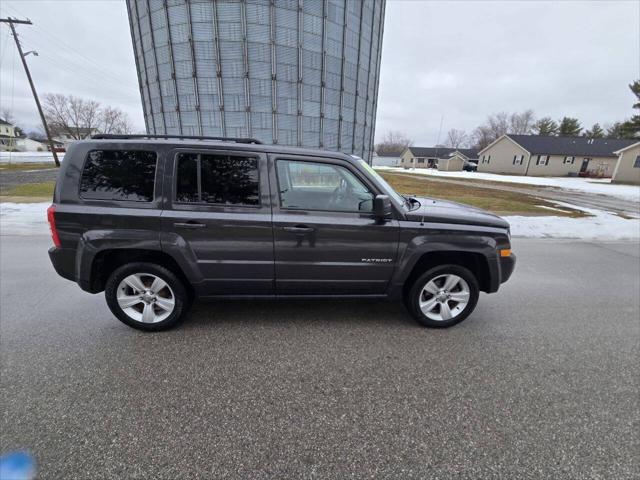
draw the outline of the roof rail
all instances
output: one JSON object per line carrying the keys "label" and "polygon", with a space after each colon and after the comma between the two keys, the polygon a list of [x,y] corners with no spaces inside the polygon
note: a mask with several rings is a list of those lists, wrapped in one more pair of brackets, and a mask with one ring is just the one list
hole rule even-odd
{"label": "roof rail", "polygon": [[253,138],[229,137],[201,136],[166,135],[158,134],[97,134],[90,137],[93,139],[127,140],[130,139],[167,139],[190,140],[210,140],[231,142],[247,144],[262,144],[262,142]]}

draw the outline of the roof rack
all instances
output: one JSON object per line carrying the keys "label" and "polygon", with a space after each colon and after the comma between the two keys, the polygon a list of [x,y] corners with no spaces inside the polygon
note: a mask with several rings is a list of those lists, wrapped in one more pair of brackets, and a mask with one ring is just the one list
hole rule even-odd
{"label": "roof rack", "polygon": [[210,140],[250,144],[262,144],[262,142],[253,138],[229,137],[201,136],[166,135],[158,134],[97,134],[90,137],[93,139],[127,140],[130,139],[167,139],[190,140]]}

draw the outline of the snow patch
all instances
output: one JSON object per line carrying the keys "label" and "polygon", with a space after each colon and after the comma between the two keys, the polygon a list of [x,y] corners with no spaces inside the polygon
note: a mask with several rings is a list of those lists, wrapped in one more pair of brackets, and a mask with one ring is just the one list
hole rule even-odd
{"label": "snow patch", "polygon": [[428,176],[454,178],[466,180],[484,180],[496,182],[504,182],[540,186],[551,187],[588,193],[607,195],[635,202],[640,202],[640,186],[611,184],[611,179],[592,179],[576,177],[535,177],[495,174],[479,172],[455,171],[451,172],[432,169],[417,169],[413,170],[396,167],[375,167],[376,170],[400,172]]}
{"label": "snow patch", "polygon": [[33,203],[14,203],[2,202],[0,205],[0,234],[7,235],[21,235],[48,234],[49,230],[46,211],[51,202]]}
{"label": "snow patch", "polygon": [[[11,164],[14,163],[29,163],[54,162],[53,155],[49,152],[10,152],[2,151],[0,154],[0,164],[5,163]],[[57,155],[59,160],[63,161],[64,157],[64,153],[58,153]]]}
{"label": "snow patch", "polygon": [[510,223],[512,236],[532,238],[562,238],[586,240],[640,240],[640,219],[625,219],[616,215],[594,209],[579,207],[561,202],[553,202],[561,206],[583,211],[592,216],[579,218],[573,218],[553,216],[508,216],[502,217]]}

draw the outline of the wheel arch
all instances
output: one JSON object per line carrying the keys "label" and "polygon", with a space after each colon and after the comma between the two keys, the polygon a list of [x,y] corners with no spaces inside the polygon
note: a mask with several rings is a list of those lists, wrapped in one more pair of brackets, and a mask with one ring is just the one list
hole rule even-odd
{"label": "wheel arch", "polygon": [[160,250],[155,250],[136,248],[109,248],[97,252],[92,261],[90,273],[90,291],[93,293],[98,293],[104,290],[106,282],[110,275],[118,268],[128,263],[139,262],[146,262],[158,264],[168,269],[179,278],[190,295],[193,295],[193,288],[184,272],[176,260],[169,254]]}
{"label": "wheel arch", "polygon": [[419,256],[404,281],[403,288],[403,294],[407,293],[417,278],[429,269],[439,266],[446,265],[455,265],[467,268],[475,277],[482,292],[492,292],[492,278],[489,261],[486,256],[482,253],[470,251],[448,250],[443,251],[432,251],[424,253]]}

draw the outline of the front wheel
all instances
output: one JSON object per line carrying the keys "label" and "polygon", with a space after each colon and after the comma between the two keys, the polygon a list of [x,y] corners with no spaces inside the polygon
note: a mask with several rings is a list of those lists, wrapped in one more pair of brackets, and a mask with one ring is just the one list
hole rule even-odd
{"label": "front wheel", "polygon": [[189,297],[182,283],[174,273],[158,264],[143,262],[137,262],[124,265],[115,270],[107,280],[105,288],[105,297],[108,305],[113,314],[121,321],[129,326],[140,330],[151,331],[156,331],[168,329],[180,321],[188,309]]}
{"label": "front wheel", "polygon": [[407,306],[418,322],[425,326],[439,328],[453,326],[466,318],[474,311],[479,295],[479,287],[475,276],[466,268],[455,265],[445,265],[430,269],[418,278],[413,284],[406,299]]}

